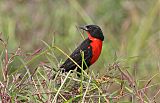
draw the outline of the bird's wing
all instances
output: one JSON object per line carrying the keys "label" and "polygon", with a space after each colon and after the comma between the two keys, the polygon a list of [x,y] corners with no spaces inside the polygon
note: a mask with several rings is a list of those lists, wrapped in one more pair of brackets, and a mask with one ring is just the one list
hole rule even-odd
{"label": "bird's wing", "polygon": [[[70,56],[80,67],[82,63],[82,53],[81,53],[83,50],[84,54],[84,59],[86,63],[89,63],[90,59],[92,55],[90,43],[91,41],[88,39],[86,39],[86,40],[82,42],[80,46],[78,46]],[[60,68],[62,68],[66,71],[72,70],[77,66],[69,57]]]}

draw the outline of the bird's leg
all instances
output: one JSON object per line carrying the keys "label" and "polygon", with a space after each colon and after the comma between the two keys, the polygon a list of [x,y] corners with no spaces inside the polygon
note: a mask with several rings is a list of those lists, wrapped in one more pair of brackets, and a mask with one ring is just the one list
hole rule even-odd
{"label": "bird's leg", "polygon": [[82,72],[80,68],[77,68],[77,76],[80,77],[81,76],[81,72]]}

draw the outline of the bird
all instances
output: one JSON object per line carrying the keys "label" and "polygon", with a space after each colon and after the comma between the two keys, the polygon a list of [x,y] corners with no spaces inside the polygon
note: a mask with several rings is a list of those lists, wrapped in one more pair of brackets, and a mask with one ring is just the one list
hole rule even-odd
{"label": "bird", "polygon": [[[84,68],[81,68],[84,70],[86,70],[88,68],[97,61],[101,53],[102,49],[103,42],[104,40],[104,36],[102,31],[100,27],[96,25],[85,25],[83,26],[79,26],[79,28],[86,32],[86,33],[88,36],[73,52],[72,54],[71,52],[70,58],[67,58],[66,60],[60,67],[62,71],[62,73],[67,72],[71,71],[69,70],[74,70],[76,67],[77,69],[78,74],[76,75],[80,76],[79,74],[81,73],[81,69],[79,67],[80,66],[81,66]],[[84,61],[86,62],[82,65],[82,60]],[[82,58],[82,52],[84,53],[84,54]],[[77,65],[77,64],[80,65],[78,66]],[[74,63],[73,61],[74,59]]]}

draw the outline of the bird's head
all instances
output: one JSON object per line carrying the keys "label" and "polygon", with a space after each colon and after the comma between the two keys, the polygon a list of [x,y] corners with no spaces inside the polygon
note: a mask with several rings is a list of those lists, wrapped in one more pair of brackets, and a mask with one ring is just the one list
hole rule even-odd
{"label": "bird's head", "polygon": [[85,30],[89,35],[89,36],[99,39],[103,41],[104,39],[104,37],[102,31],[99,26],[95,25],[86,25],[84,26],[80,26],[80,29]]}

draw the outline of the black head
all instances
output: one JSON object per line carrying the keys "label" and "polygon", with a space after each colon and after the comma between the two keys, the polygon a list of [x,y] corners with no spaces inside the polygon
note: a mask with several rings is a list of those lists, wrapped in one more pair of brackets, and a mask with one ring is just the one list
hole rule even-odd
{"label": "black head", "polygon": [[91,36],[99,39],[103,41],[104,39],[104,37],[102,31],[99,26],[95,25],[84,25],[86,26],[81,26],[80,29],[82,29],[90,33]]}

